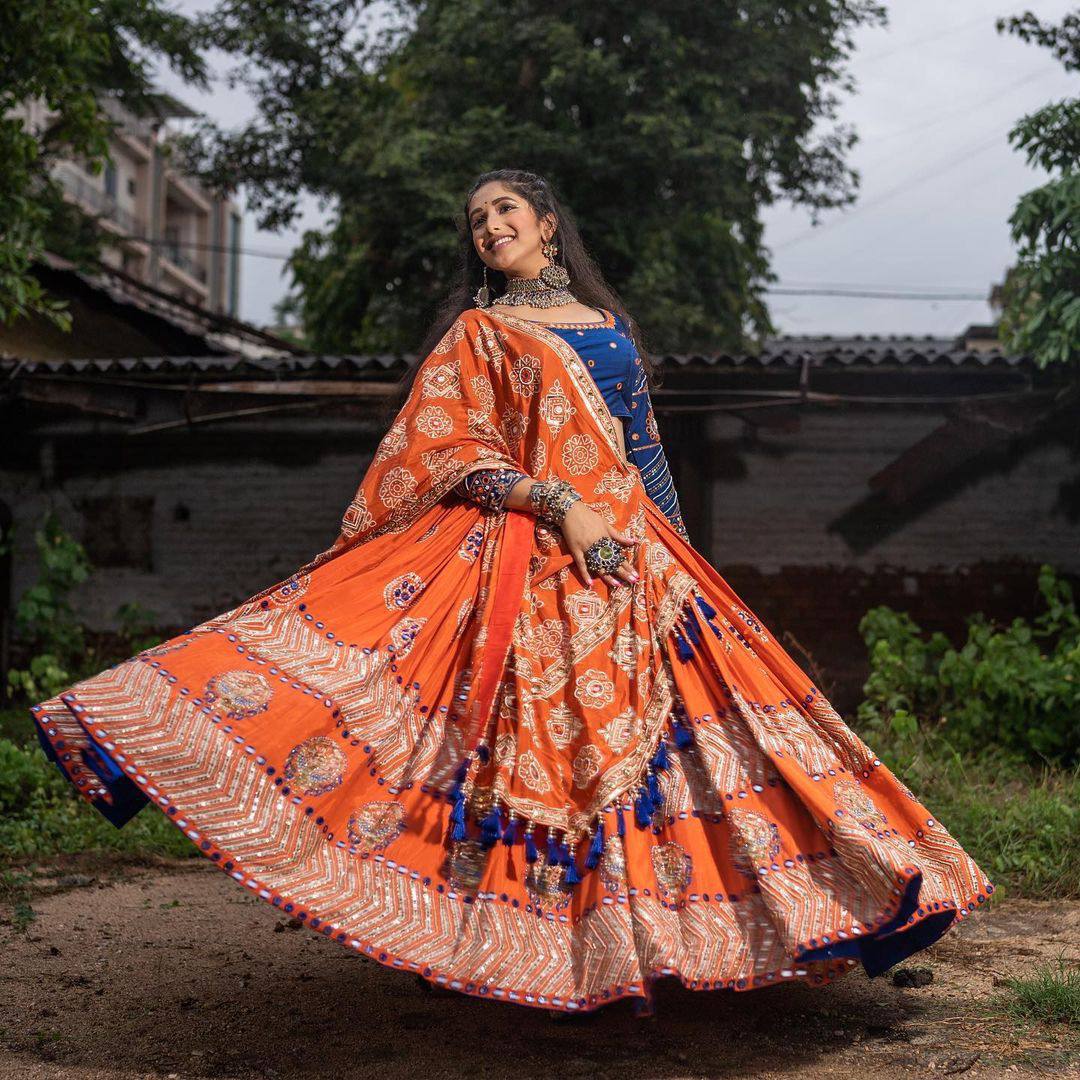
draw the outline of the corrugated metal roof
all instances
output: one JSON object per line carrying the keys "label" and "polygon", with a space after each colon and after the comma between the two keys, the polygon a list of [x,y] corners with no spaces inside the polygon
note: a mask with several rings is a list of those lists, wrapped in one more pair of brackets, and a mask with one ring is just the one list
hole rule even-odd
{"label": "corrugated metal roof", "polygon": [[[906,366],[981,367],[1001,366],[1014,367],[1027,363],[1024,356],[1007,354],[999,348],[969,349],[955,339],[897,336],[893,337],[780,337],[769,341],[761,354],[729,353],[672,353],[652,357],[661,366],[679,367],[703,365],[708,367],[775,366],[798,367],[807,358],[812,366]],[[262,373],[387,371],[401,365],[413,355],[387,353],[356,355],[300,355],[255,357],[233,354],[198,356],[165,356],[104,359],[21,361],[15,358],[0,358],[0,369],[9,371],[18,364],[22,372],[77,373],[148,373],[197,372]]]}

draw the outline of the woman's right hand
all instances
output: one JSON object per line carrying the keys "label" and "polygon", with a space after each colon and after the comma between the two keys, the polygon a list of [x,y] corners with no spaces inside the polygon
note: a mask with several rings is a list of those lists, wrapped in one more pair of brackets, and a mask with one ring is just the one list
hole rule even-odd
{"label": "woman's right hand", "polygon": [[[600,538],[611,537],[620,545],[631,547],[641,541],[614,527],[579,499],[570,505],[560,526],[565,544],[572,554],[586,585],[591,587],[592,577],[585,563],[585,551]],[[634,584],[639,580],[631,562],[625,559],[614,572],[599,575],[609,586],[615,587],[623,583]]]}

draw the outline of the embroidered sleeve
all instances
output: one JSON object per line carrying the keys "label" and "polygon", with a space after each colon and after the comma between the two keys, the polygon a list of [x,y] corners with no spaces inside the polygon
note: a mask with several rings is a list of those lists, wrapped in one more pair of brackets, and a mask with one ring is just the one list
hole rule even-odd
{"label": "embroidered sleeve", "polygon": [[683,539],[690,542],[682,516],[677,493],[662,444],[649,393],[646,373],[639,360],[633,398],[633,415],[628,434],[630,452],[638,468],[647,494],[668,519]]}
{"label": "embroidered sleeve", "polygon": [[454,487],[455,492],[491,510],[499,511],[503,509],[506,498],[515,485],[522,479],[528,478],[526,474],[517,470],[506,468],[477,470],[466,475]]}

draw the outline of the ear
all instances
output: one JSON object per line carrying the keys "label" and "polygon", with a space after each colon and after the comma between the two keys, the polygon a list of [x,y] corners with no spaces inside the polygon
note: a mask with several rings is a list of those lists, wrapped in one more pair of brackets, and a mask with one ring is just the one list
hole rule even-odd
{"label": "ear", "polygon": [[557,217],[553,211],[547,214],[542,220],[541,225],[541,234],[545,243],[549,243],[557,229],[558,223]]}

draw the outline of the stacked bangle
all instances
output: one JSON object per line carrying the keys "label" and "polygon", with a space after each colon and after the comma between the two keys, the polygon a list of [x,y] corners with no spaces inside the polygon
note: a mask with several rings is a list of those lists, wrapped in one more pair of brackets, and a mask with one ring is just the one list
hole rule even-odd
{"label": "stacked bangle", "polygon": [[544,523],[553,526],[560,526],[570,506],[582,498],[569,482],[558,478],[548,480],[534,483],[529,492],[530,502],[533,509]]}

